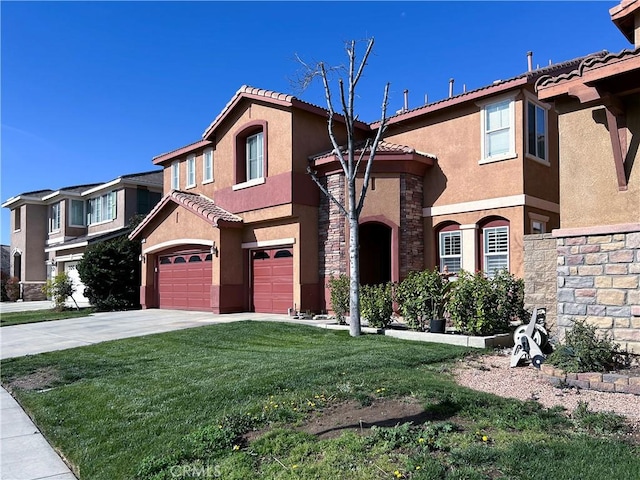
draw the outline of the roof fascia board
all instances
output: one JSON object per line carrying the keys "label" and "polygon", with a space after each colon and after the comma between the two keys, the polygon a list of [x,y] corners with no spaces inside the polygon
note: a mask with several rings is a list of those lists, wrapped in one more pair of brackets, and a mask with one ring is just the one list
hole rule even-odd
{"label": "roof fascia board", "polygon": [[59,190],[54,192],[43,197],[42,198],[43,201],[46,201],[52,199],[57,196],[72,197],[80,197],[82,193],[76,192],[71,192],[63,190]]}
{"label": "roof fascia board", "polygon": [[81,196],[86,196],[100,191],[104,189],[110,188],[119,184],[123,182],[123,180],[121,177],[106,183],[90,189],[83,192]]}
{"label": "roof fascia board", "polygon": [[[449,99],[442,100],[390,118],[386,121],[388,126],[396,123],[400,123],[412,119],[471,101],[476,101],[529,83],[530,79],[527,77],[520,77],[500,84],[490,86],[474,91],[456,96]],[[380,122],[375,122],[369,125],[374,129],[379,127]]]}
{"label": "roof fascia board", "polygon": [[2,205],[3,208],[12,208],[12,205],[17,204],[13,206],[14,209],[19,204],[25,203],[29,203],[42,205],[47,204],[41,198],[19,195],[18,196],[12,197],[5,201]]}
{"label": "roof fascia board", "polygon": [[213,142],[209,140],[202,140],[180,148],[176,150],[159,155],[153,158],[152,161],[154,165],[158,165],[175,158],[207,146],[213,145]]}

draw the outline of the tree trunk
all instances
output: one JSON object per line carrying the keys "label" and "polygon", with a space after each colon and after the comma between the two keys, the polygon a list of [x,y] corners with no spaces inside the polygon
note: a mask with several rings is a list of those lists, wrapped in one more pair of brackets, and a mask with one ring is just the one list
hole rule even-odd
{"label": "tree trunk", "polygon": [[360,302],[359,288],[360,284],[359,259],[359,221],[357,211],[355,207],[356,199],[355,179],[349,182],[348,196],[349,208],[349,250],[350,272],[350,336],[358,336],[361,334]]}

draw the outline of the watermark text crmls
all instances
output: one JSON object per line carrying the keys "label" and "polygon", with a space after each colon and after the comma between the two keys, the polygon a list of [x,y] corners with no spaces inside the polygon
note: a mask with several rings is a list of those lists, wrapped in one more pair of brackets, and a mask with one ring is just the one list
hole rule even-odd
{"label": "watermark text crmls", "polygon": [[175,465],[170,468],[171,477],[176,479],[185,478],[221,478],[221,471],[219,465]]}

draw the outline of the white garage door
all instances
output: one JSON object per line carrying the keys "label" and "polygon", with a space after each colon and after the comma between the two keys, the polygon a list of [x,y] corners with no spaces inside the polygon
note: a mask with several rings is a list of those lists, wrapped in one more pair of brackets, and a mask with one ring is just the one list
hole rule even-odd
{"label": "white garage door", "polygon": [[[72,281],[75,288],[75,292],[73,297],[78,306],[89,306],[89,300],[83,294],[85,287],[81,280],[77,268],[78,261],[73,262],[66,262],[64,269],[67,274]],[[74,302],[70,300],[66,303],[70,306],[75,307]]]}

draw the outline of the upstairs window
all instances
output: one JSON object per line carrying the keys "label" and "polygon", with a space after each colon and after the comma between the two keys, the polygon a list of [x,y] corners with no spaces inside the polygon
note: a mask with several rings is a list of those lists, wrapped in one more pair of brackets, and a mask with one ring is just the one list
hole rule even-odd
{"label": "upstairs window", "polygon": [[196,186],[195,164],[196,160],[195,155],[189,155],[186,162],[187,170],[187,181],[186,188],[190,188]]}
{"label": "upstairs window", "polygon": [[493,277],[498,272],[504,269],[508,270],[509,266],[509,230],[508,226],[496,226],[494,227],[488,227],[483,229],[483,233],[484,255],[483,259],[484,271],[489,277]]}
{"label": "upstairs window", "polygon": [[263,177],[263,132],[259,132],[246,138],[246,169],[247,181],[257,179]]}
{"label": "upstairs window", "polygon": [[109,193],[89,200],[89,225],[114,220],[116,217],[116,192],[109,192]]}
{"label": "upstairs window", "polygon": [[15,231],[20,231],[21,229],[21,211],[22,207],[18,207],[13,210],[14,229],[13,227],[14,232]]}
{"label": "upstairs window", "polygon": [[267,157],[267,122],[258,120],[247,123],[242,126],[235,134],[235,183],[232,189],[237,190],[265,183],[268,162]]}
{"label": "upstairs window", "polygon": [[204,150],[203,157],[203,182],[209,182],[213,181],[213,149],[209,148]]}
{"label": "upstairs window", "polygon": [[61,206],[60,202],[54,204],[50,206],[49,225],[49,233],[60,231],[61,215]]}
{"label": "upstairs window", "polygon": [[179,190],[180,186],[179,171],[179,165],[180,167],[179,161],[174,161],[171,165],[171,189],[174,190]]}
{"label": "upstairs window", "polygon": [[439,234],[439,247],[440,271],[444,273],[445,269],[450,273],[457,274],[461,269],[462,260],[461,235],[461,230],[450,230],[448,231],[441,231]]}
{"label": "upstairs window", "polygon": [[527,153],[532,156],[543,161],[544,163],[548,163],[547,154],[547,110],[540,106],[528,100],[527,105]]}
{"label": "upstairs window", "polygon": [[86,225],[86,203],[81,200],[73,200],[72,198],[70,209],[71,209],[70,216],[70,226],[83,227]]}
{"label": "upstairs window", "polygon": [[498,102],[484,105],[481,111],[482,129],[482,157],[481,162],[489,162],[503,160],[515,157],[514,100],[509,98]]}

